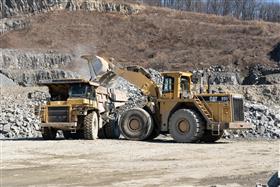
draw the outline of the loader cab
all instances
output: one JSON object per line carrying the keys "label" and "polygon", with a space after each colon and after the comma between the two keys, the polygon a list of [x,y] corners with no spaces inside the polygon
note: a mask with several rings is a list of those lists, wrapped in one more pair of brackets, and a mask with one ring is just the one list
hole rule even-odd
{"label": "loader cab", "polygon": [[164,99],[181,99],[190,97],[191,89],[191,80],[192,74],[188,72],[163,72],[162,74],[163,78],[162,97]]}

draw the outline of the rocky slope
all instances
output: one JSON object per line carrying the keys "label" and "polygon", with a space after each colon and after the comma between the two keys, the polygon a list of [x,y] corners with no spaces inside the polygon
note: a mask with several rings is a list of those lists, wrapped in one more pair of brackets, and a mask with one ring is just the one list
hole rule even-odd
{"label": "rocky slope", "polygon": [[27,51],[7,49],[0,49],[0,73],[4,75],[13,80],[17,83],[21,85],[33,85],[41,80],[48,79],[52,79],[69,78],[78,77],[79,75],[72,71],[66,70],[72,66],[72,58],[74,57],[69,54],[65,54],[59,53],[52,51],[47,51],[43,52],[36,50],[31,50]]}
{"label": "rocky slope", "polygon": [[130,14],[137,13],[140,7],[134,4],[130,4],[119,1],[115,1],[85,0],[5,0],[0,2],[0,11],[3,13],[1,18],[14,16],[18,15],[29,14],[33,14],[50,11],[62,9],[71,11],[76,10],[94,11],[103,12],[120,12],[126,14]]}

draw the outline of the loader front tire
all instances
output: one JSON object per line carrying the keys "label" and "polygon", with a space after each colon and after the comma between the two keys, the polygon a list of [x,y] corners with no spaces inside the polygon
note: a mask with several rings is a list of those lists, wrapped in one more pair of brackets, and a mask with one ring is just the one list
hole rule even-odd
{"label": "loader front tire", "polygon": [[106,138],[109,139],[119,139],[120,135],[120,130],[116,121],[112,121],[108,122],[107,124],[105,124],[103,128],[104,128]]}
{"label": "loader front tire", "polygon": [[84,122],[84,138],[88,140],[92,140],[97,139],[98,135],[99,126],[98,123],[98,117],[97,113],[93,111],[94,112],[89,113],[86,117],[85,115]]}
{"label": "loader front tire", "polygon": [[222,137],[223,133],[223,131],[221,131],[219,135],[214,136],[210,130],[206,130],[208,131],[205,131],[201,139],[201,142],[208,143],[213,143],[217,141]]}
{"label": "loader front tire", "polygon": [[179,109],[170,117],[169,124],[169,131],[171,135],[176,142],[185,143],[191,143],[198,142],[202,136],[205,128],[203,123],[199,115],[195,111],[188,109]]}
{"label": "loader front tire", "polygon": [[148,112],[141,108],[133,108],[124,112],[121,116],[119,122],[119,127],[121,132],[124,137],[130,140],[136,140],[138,141],[145,140],[151,135],[154,126],[153,121],[151,116]]}

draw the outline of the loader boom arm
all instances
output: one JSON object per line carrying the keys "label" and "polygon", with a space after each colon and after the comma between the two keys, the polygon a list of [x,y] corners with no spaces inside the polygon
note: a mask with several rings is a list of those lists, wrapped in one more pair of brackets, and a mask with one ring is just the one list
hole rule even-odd
{"label": "loader boom arm", "polygon": [[142,93],[146,96],[159,97],[160,95],[159,88],[156,83],[152,80],[149,74],[150,73],[145,72],[147,71],[141,67],[135,66],[130,66],[132,67],[120,68],[114,68],[114,73],[119,76],[123,78],[140,89]]}
{"label": "loader boom arm", "polygon": [[110,62],[109,62],[102,58],[97,56],[89,55],[85,55],[81,57],[85,59],[86,59],[88,63],[91,76],[91,80],[97,80],[101,85],[102,83],[105,85],[116,76],[122,77],[123,78],[140,89],[142,93],[146,96],[157,97],[157,99],[160,95],[159,87],[157,85],[151,78],[150,74],[143,68],[138,66],[124,67],[118,67]]}

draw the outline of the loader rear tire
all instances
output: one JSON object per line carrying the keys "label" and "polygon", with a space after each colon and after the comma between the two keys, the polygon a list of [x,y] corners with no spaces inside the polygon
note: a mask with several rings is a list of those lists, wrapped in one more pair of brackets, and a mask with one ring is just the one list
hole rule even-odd
{"label": "loader rear tire", "polygon": [[141,108],[133,108],[124,112],[121,116],[119,122],[119,127],[121,132],[124,137],[130,140],[136,140],[138,141],[145,140],[151,135],[154,126],[153,121],[151,116],[148,112]]}
{"label": "loader rear tire", "polygon": [[98,135],[99,126],[98,123],[98,117],[97,113],[93,111],[94,112],[89,113],[86,117],[85,115],[84,122],[84,138],[88,140],[92,140],[97,139]]}
{"label": "loader rear tire", "polygon": [[198,115],[195,111],[188,109],[179,109],[170,117],[169,124],[169,131],[171,135],[176,142],[185,143],[191,143],[198,142],[202,136],[204,131],[205,126],[202,121],[199,114]]}
{"label": "loader rear tire", "polygon": [[52,128],[44,127],[42,134],[43,139],[46,140],[52,140],[56,139],[57,131],[57,130]]}

